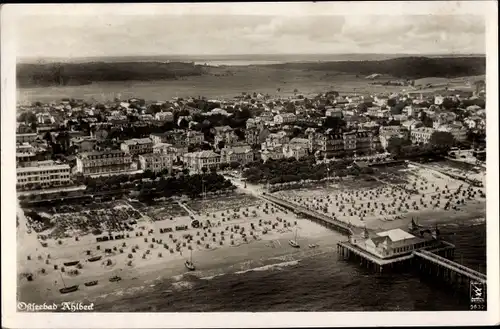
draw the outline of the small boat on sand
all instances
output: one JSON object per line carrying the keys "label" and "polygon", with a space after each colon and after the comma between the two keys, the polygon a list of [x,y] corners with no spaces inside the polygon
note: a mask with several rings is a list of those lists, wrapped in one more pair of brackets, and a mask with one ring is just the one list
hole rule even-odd
{"label": "small boat on sand", "polygon": [[312,249],[312,248],[316,248],[318,246],[315,244],[309,244],[308,247]]}
{"label": "small boat on sand", "polygon": [[92,281],[90,281],[83,284],[86,286],[94,286],[98,284],[98,281],[96,280]]}
{"label": "small boat on sand", "polygon": [[89,257],[88,261],[91,262],[99,261],[102,257],[103,256],[95,256],[90,258]]}
{"label": "small boat on sand", "polygon": [[69,293],[72,292],[77,291],[79,286],[78,285],[74,285],[72,286],[66,287],[59,289],[60,293],[63,294]]}
{"label": "small boat on sand", "polygon": [[61,273],[59,273],[64,286],[64,287],[59,289],[60,293],[63,294],[69,293],[72,292],[77,291],[79,286],[77,285],[70,286],[66,286],[66,285]]}
{"label": "small boat on sand", "polygon": [[186,260],[184,264],[186,268],[190,271],[194,271],[196,269],[193,262],[192,261],[192,249],[191,252],[190,260]]}
{"label": "small boat on sand", "polygon": [[76,260],[78,261],[65,262],[64,265],[67,266],[72,266],[76,265],[80,263],[80,261]]}
{"label": "small boat on sand", "polygon": [[121,281],[122,278],[118,276],[114,276],[110,278],[109,281],[112,282],[116,282]]}

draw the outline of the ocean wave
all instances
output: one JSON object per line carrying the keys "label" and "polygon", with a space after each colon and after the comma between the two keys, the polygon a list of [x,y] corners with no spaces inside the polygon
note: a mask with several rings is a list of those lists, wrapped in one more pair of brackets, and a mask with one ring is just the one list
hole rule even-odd
{"label": "ocean wave", "polygon": [[283,262],[281,263],[271,264],[255,268],[247,269],[248,270],[238,271],[234,273],[237,274],[244,274],[248,272],[257,272],[270,270],[279,269],[290,266],[294,266],[298,264],[300,262],[296,260],[293,261]]}
{"label": "ocean wave", "polygon": [[172,283],[172,287],[176,289],[176,290],[180,290],[189,289],[193,288],[194,284],[193,282],[185,281],[180,281]]}
{"label": "ocean wave", "polygon": [[173,276],[170,278],[174,281],[180,281],[184,276],[184,274],[180,274],[180,275]]}
{"label": "ocean wave", "polygon": [[223,276],[226,274],[224,273],[220,273],[222,274],[218,274],[210,276],[200,277],[201,280],[212,280],[217,277]]}

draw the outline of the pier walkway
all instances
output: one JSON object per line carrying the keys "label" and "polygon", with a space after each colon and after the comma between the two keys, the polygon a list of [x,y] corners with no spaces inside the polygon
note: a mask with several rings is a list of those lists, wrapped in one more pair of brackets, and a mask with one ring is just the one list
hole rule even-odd
{"label": "pier walkway", "polygon": [[351,227],[347,224],[338,220],[332,218],[328,216],[311,210],[299,205],[290,202],[276,197],[268,194],[263,194],[262,198],[270,202],[274,203],[291,210],[295,212],[296,214],[310,217],[313,220],[323,225],[333,229],[345,235],[349,235],[353,233]]}
{"label": "pier walkway", "polygon": [[462,265],[428,251],[425,250],[413,251],[414,255],[432,263],[445,269],[466,277],[473,281],[482,283],[486,285],[486,275]]}

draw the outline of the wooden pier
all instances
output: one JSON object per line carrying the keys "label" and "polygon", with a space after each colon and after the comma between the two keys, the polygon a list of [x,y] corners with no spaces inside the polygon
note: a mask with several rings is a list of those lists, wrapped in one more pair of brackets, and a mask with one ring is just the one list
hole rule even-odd
{"label": "wooden pier", "polygon": [[379,273],[388,272],[393,272],[399,270],[417,272],[420,276],[445,283],[456,291],[471,296],[471,282],[480,284],[486,292],[486,275],[450,260],[454,257],[454,245],[445,241],[440,241],[440,245],[418,249],[397,257],[387,258],[380,258],[347,241],[337,243],[337,252],[339,258],[359,262],[360,265],[368,269]]}
{"label": "wooden pier", "polygon": [[[484,274],[452,261],[454,257],[455,246],[448,242],[439,239],[436,244],[409,251],[408,253],[389,258],[381,258],[347,241],[337,243],[337,252],[339,257],[346,260],[355,260],[362,266],[379,273],[397,270],[406,270],[415,271],[423,277],[441,281],[452,287],[456,291],[462,293],[467,293],[471,297],[471,283],[480,284],[486,292],[486,275]],[[330,217],[331,216],[314,211],[268,194],[263,194],[263,199],[295,212],[298,215],[303,216],[324,226],[334,230],[344,235],[351,236],[356,228]]]}
{"label": "wooden pier", "polygon": [[283,207],[293,211],[299,216],[307,217],[307,218],[324,226],[334,230],[344,235],[350,235],[352,232],[351,227],[347,224],[343,222],[339,221],[324,214],[308,209],[304,207],[276,197],[266,194],[261,197],[268,201],[279,205]]}

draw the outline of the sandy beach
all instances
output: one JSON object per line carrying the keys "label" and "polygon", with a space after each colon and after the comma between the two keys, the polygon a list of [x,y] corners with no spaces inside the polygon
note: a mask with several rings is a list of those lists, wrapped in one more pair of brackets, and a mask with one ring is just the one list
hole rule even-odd
{"label": "sandy beach", "polygon": [[[291,212],[247,194],[236,193],[200,200],[158,200],[148,205],[132,200],[122,200],[82,206],[62,206],[57,209],[39,209],[39,214],[50,217],[52,228],[36,233],[32,227],[33,221],[26,218],[22,209],[18,205],[18,299],[27,302],[94,301],[103,298],[107,299],[151,287],[159,280],[174,280],[174,286],[181,287],[187,283],[181,279],[186,274],[202,279],[209,279],[225,273],[242,273],[246,271],[293,265],[302,258],[319,253],[335,253],[335,243],[344,237],[309,220],[297,217]],[[328,187],[278,191],[275,195],[357,226],[366,226],[377,231],[399,227],[405,228],[413,217],[422,224],[431,225],[475,220],[484,222],[485,208],[484,188],[473,187],[437,171],[410,165],[405,168],[378,174],[368,181],[357,179],[331,183]],[[78,290],[67,294],[61,294],[59,288],[78,285]],[[189,271],[183,264],[192,257],[196,271]],[[296,238],[302,247],[294,248],[289,245],[289,240]],[[98,281],[95,286],[85,286],[90,281]],[[110,236],[113,240],[97,241]],[[109,281],[113,277],[119,277],[118,281]],[[254,191],[250,185],[246,192]],[[32,280],[26,279],[30,273]]]}
{"label": "sandy beach", "polygon": [[405,169],[401,169],[396,172],[374,176],[372,181],[359,182],[351,179],[346,181],[329,184],[326,188],[318,189],[300,189],[275,192],[274,195],[315,211],[326,214],[346,223],[350,223],[355,226],[379,230],[406,226],[414,218],[423,224],[436,224],[475,218],[485,218],[486,213],[484,187],[473,187],[468,184],[450,177],[438,171],[410,165]]}
{"label": "sandy beach", "polygon": [[[301,257],[304,253],[321,252],[335,244],[333,237],[339,236],[323,227],[305,219],[295,217],[292,213],[258,200],[257,205],[235,209],[227,209],[216,211],[206,211],[196,217],[206,226],[192,229],[190,216],[177,216],[170,219],[153,221],[146,214],[142,217],[127,238],[96,243],[96,237],[90,234],[78,237],[78,241],[73,237],[42,240],[48,247],[43,247],[35,232],[19,234],[18,262],[19,284],[18,290],[19,300],[27,302],[71,301],[92,300],[101,296],[137,289],[158,280],[175,277],[187,273],[202,278],[206,278],[228,272],[244,271],[256,266],[281,266]],[[78,291],[62,295],[58,290],[64,286],[79,285]],[[196,269],[190,273],[183,263],[192,256]],[[189,226],[184,230],[160,233],[160,229],[178,226]],[[295,235],[302,247],[296,250],[287,243],[291,239],[295,239]],[[84,283],[98,280],[98,285],[85,287]],[[120,282],[112,282],[108,279],[114,276],[120,277]],[[25,273],[32,273],[33,281],[27,281]],[[64,262],[80,262],[70,266],[65,266]],[[308,244],[317,244],[317,248],[309,248]],[[90,261],[99,257],[97,261]]]}

